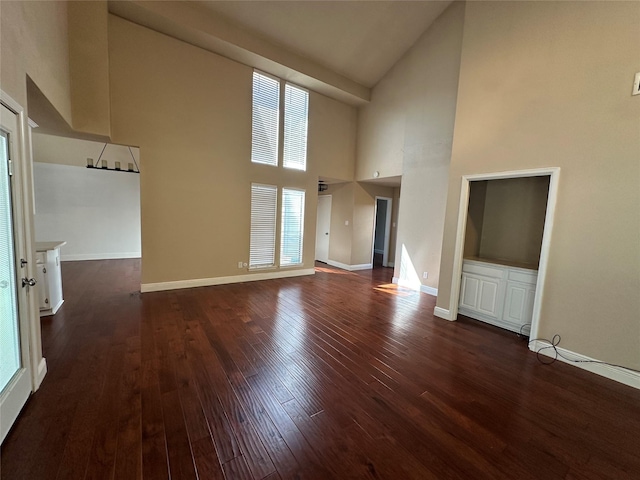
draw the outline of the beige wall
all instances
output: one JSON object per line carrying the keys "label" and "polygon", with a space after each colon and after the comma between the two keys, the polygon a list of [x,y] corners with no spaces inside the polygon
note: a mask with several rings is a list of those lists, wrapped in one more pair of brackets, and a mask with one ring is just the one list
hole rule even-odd
{"label": "beige wall", "polygon": [[[402,174],[402,200],[399,211],[394,276],[404,280],[406,271],[400,267],[402,251],[406,252],[405,262],[411,263],[424,285],[437,288],[450,157],[454,123],[465,5],[461,3],[454,3],[434,23],[373,90],[371,103],[359,111],[359,119],[356,179],[361,180],[373,177],[373,172],[377,170],[382,177]],[[428,279],[422,281],[422,274],[428,271]]]}
{"label": "beige wall", "polygon": [[639,65],[637,49],[627,47],[637,43],[640,26],[640,4],[633,2],[470,2],[467,6],[453,150],[446,215],[438,306],[449,310],[461,175],[553,166],[561,167],[557,207],[541,314],[539,335],[549,339],[556,333],[562,336],[562,347],[604,361],[640,369],[640,202],[640,134],[640,97],[631,97],[630,87]]}
{"label": "beige wall", "polygon": [[141,154],[142,268],[142,283],[151,283],[247,274],[247,269],[237,269],[237,261],[248,262],[250,207],[250,184],[254,182],[306,189],[306,196],[303,268],[313,268],[314,256],[318,172],[331,177],[348,176],[353,168],[354,109],[315,93],[310,93],[310,114],[308,168],[306,173],[250,163],[252,69],[248,67],[110,15],[109,25],[110,83],[111,87],[112,137],[116,143],[139,145]]}
{"label": "beige wall", "polygon": [[[394,189],[390,187],[354,182],[330,184],[323,194],[332,196],[331,225],[329,252],[329,260],[347,265],[359,265],[370,264],[372,260],[373,233],[375,224],[375,197],[380,196],[393,198]],[[396,218],[392,215],[391,222],[397,222]],[[392,255],[389,261],[393,261]]]}
{"label": "beige wall", "polygon": [[[375,225],[375,212],[376,196],[387,197],[392,198],[394,188],[367,183],[356,182],[354,186],[353,232],[352,254],[351,263],[353,265],[372,264],[374,231]],[[396,220],[392,218],[392,222]]]}
{"label": "beige wall", "polygon": [[308,153],[313,168],[318,176],[331,178],[333,180],[350,181],[354,179],[356,143],[357,115],[357,109],[351,106],[314,92],[310,92],[309,126]]}
{"label": "beige wall", "polygon": [[41,1],[25,2],[1,1],[0,5],[1,59],[0,78],[1,88],[27,109],[26,74],[32,79],[66,121],[71,124],[70,78],[69,73],[67,6],[66,2],[51,2]]}
{"label": "beige wall", "polygon": [[[329,260],[341,263],[347,265],[351,264],[352,235],[353,223],[353,191],[354,185],[352,181],[348,183],[334,184],[328,185],[328,188],[323,194],[332,196],[331,205],[330,239],[329,244]],[[344,224],[348,221],[348,225]]]}
{"label": "beige wall", "polygon": [[487,187],[487,181],[475,181],[470,183],[468,212],[465,236],[464,253],[464,257],[478,257],[480,254],[480,247],[482,235]]}
{"label": "beige wall", "polygon": [[71,91],[73,122],[74,129],[88,133],[106,136],[110,135],[109,73],[108,44],[108,11],[107,2],[102,0],[92,1],[71,1],[68,5],[69,39],[69,58],[71,82]]}
{"label": "beige wall", "polygon": [[549,176],[536,177],[505,179],[488,181],[487,184],[482,233],[479,252],[479,257],[504,260],[538,267],[544,226],[549,185]]}

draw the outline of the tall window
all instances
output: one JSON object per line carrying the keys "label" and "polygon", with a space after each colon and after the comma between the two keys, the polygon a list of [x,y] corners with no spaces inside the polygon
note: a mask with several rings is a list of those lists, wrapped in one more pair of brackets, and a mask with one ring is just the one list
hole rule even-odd
{"label": "tall window", "polygon": [[265,268],[275,266],[275,260],[277,197],[277,186],[257,184],[252,184],[251,189],[251,221],[250,244],[250,257],[249,264],[250,268]]}
{"label": "tall window", "polygon": [[253,71],[253,104],[252,127],[252,145],[251,162],[278,166],[280,94],[280,81],[258,72]]}
{"label": "tall window", "polygon": [[[287,83],[284,86],[284,102],[280,102],[280,80],[254,70],[253,77],[252,153],[251,162],[278,166],[280,154],[282,155],[284,167],[305,171],[307,155],[308,91]],[[283,139],[282,152],[279,145],[280,127],[279,119],[282,110],[284,116]]]}
{"label": "tall window", "polygon": [[284,140],[283,167],[290,168],[306,171],[307,140],[308,100],[308,92],[292,85],[286,83],[285,88],[284,121]]}
{"label": "tall window", "polygon": [[284,266],[289,265],[302,264],[303,244],[304,214],[305,192],[302,190],[283,188],[282,195],[281,245],[280,264]]}

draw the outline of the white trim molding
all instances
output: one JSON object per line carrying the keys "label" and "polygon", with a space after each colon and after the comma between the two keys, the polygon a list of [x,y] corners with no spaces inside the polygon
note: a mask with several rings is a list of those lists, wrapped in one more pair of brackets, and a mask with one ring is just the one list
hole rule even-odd
{"label": "white trim molding", "polygon": [[350,265],[335,261],[329,259],[326,263],[331,266],[345,270],[350,271],[365,270],[374,268],[372,263],[362,264]]}
{"label": "white trim molding", "polygon": [[401,279],[398,277],[392,277],[392,283],[407,288],[437,297],[438,292],[437,288],[427,286],[421,284],[417,289],[415,284],[411,282]]}
{"label": "white trim molding", "polygon": [[434,311],[434,315],[440,318],[451,321],[455,320],[455,317],[452,316],[451,311],[440,307],[435,306]]}
{"label": "white trim molding", "polygon": [[33,391],[35,392],[39,387],[44,379],[47,372],[47,365],[46,360],[43,356],[40,361],[37,368],[37,375],[34,380]]}
{"label": "white trim molding", "polygon": [[315,268],[309,269],[287,270],[259,273],[252,273],[241,275],[220,277],[196,279],[141,284],[141,293],[153,292],[171,290],[209,286],[273,279],[303,276],[315,274]]}
{"label": "white trim molding", "polygon": [[[624,384],[640,390],[640,373],[622,367],[610,365],[603,363],[589,363],[592,362],[600,362],[600,361],[578,353],[556,346],[557,351],[560,355],[557,356],[557,360]],[[553,348],[544,348],[551,346],[546,342],[538,340],[533,340],[529,346],[530,350],[549,357],[554,358],[555,354]]]}
{"label": "white trim molding", "polygon": [[449,301],[450,314],[455,320],[458,312],[462,273],[464,244],[468,211],[470,182],[477,181],[527,177],[550,176],[549,188],[537,279],[530,333],[531,337],[536,338],[540,319],[549,254],[559,182],[560,172],[560,167],[547,167],[524,170],[497,172],[468,175],[463,175],[461,179],[460,198],[459,202],[451,287]]}
{"label": "white trim molding", "polygon": [[420,291],[423,293],[424,293],[437,297],[438,293],[438,289],[433,287],[430,287],[425,285],[421,285],[420,287]]}
{"label": "white trim molding", "polygon": [[77,254],[61,255],[60,258],[61,261],[74,261],[97,260],[124,259],[141,258],[141,252],[115,252],[117,253],[95,254]]}

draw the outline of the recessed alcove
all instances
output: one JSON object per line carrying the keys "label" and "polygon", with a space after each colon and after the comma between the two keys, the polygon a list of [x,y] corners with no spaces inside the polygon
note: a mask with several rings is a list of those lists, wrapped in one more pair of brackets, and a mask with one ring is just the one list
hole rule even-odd
{"label": "recessed alcove", "polygon": [[469,185],[469,199],[466,230],[464,242],[462,274],[459,310],[462,314],[523,334],[529,334],[532,319],[550,184],[550,176],[532,176],[511,178],[471,181]]}
{"label": "recessed alcove", "polygon": [[471,182],[464,250],[464,259],[483,260],[501,264],[533,269],[537,269],[540,257],[549,188],[549,176],[536,176],[477,181]]}

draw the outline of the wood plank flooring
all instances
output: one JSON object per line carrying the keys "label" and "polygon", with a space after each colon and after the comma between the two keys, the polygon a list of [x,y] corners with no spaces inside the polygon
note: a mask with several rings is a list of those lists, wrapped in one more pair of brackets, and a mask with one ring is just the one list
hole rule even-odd
{"label": "wood plank flooring", "polygon": [[44,351],[49,371],[39,391],[30,400],[1,449],[1,478],[14,480],[65,479],[347,479],[640,479],[640,392],[561,363],[543,366],[516,335],[469,319],[450,322],[432,317],[435,298],[390,285],[391,269],[351,273],[319,265],[315,276],[139,295],[139,263],[136,259],[63,263],[63,278],[66,302],[57,315],[42,319]]}

